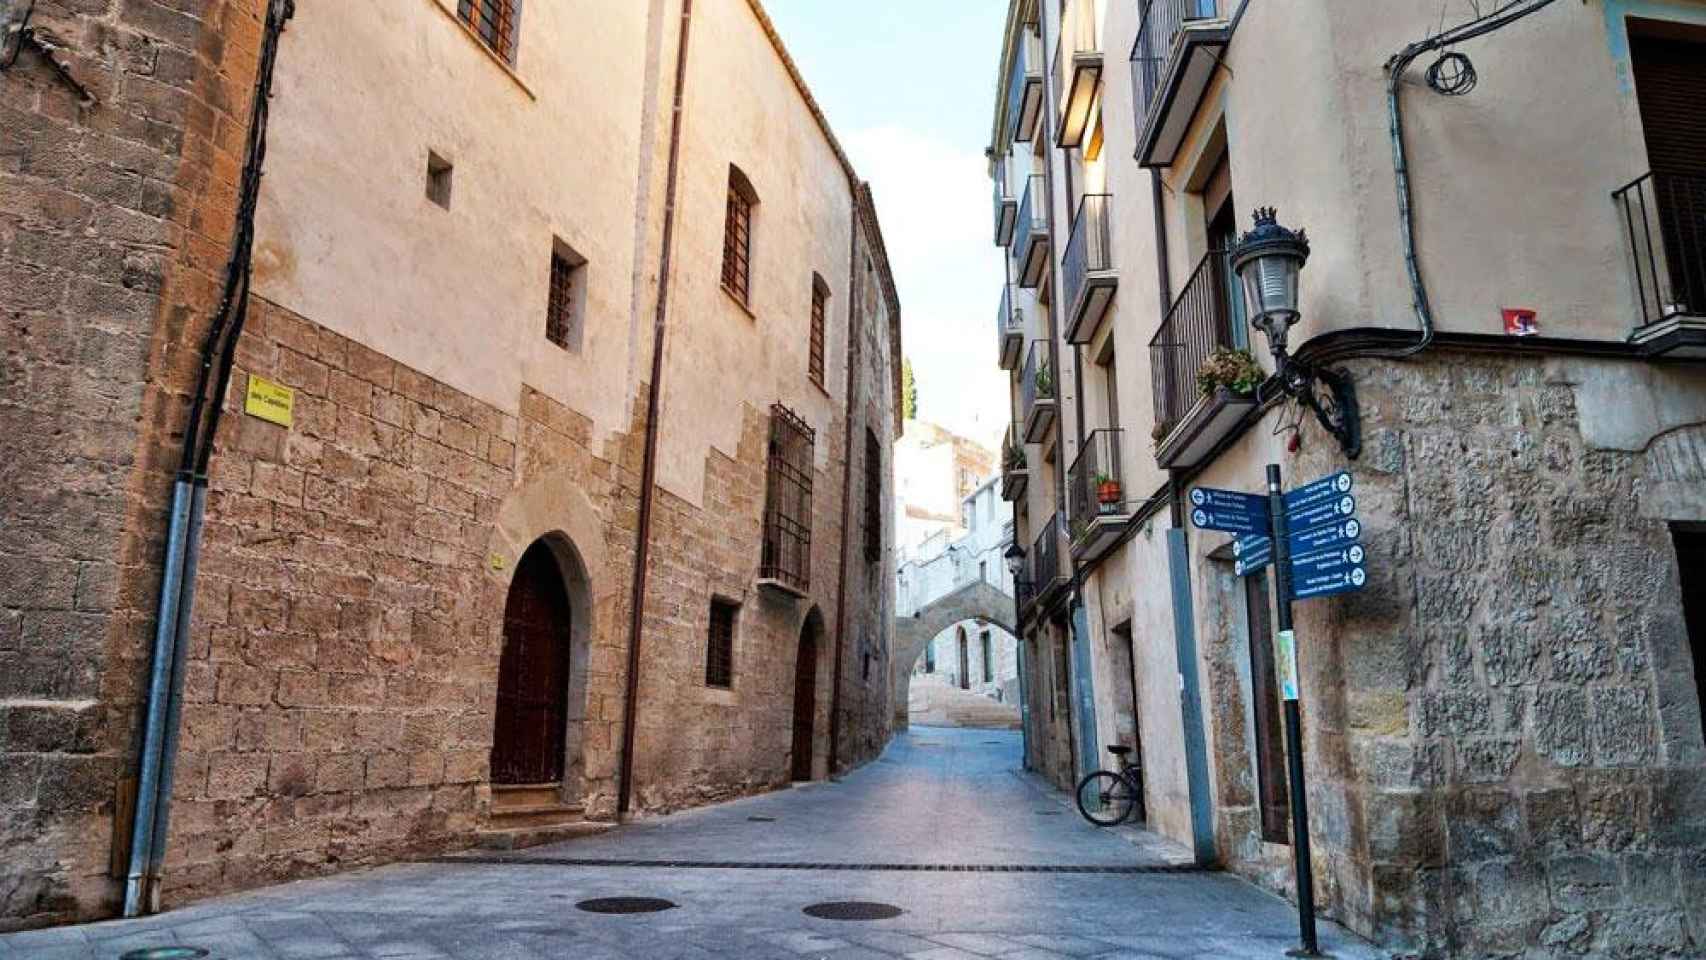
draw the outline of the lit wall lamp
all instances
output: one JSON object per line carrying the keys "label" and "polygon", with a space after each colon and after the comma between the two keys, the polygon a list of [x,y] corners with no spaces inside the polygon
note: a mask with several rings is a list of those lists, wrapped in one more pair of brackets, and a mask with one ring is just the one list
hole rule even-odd
{"label": "lit wall lamp", "polygon": [[1266,337],[1284,391],[1311,409],[1324,429],[1335,437],[1350,460],[1358,458],[1361,449],[1360,418],[1354,384],[1346,374],[1323,367],[1317,368],[1288,356],[1287,343],[1289,331],[1299,318],[1299,277],[1311,251],[1305,230],[1292,231],[1278,224],[1275,208],[1257,208],[1254,228],[1242,237],[1232,252],[1232,266],[1243,288],[1251,324]]}

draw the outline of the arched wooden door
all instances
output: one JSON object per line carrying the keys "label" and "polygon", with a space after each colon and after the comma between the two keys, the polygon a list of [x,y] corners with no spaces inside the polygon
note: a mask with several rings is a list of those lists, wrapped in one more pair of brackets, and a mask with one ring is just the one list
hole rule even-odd
{"label": "arched wooden door", "polygon": [[503,649],[500,657],[494,739],[491,759],[492,783],[500,785],[547,784],[563,780],[571,636],[569,600],[561,571],[549,548],[539,541],[527,550],[517,567],[505,607]]}
{"label": "arched wooden door", "polygon": [[959,627],[957,633],[959,667],[958,684],[961,689],[969,689],[970,683],[970,666],[967,636],[964,627]]}
{"label": "arched wooden door", "polygon": [[816,684],[818,640],[812,618],[809,617],[802,631],[796,667],[791,772],[791,779],[795,781],[810,781],[813,776],[814,727],[816,704],[815,688]]}

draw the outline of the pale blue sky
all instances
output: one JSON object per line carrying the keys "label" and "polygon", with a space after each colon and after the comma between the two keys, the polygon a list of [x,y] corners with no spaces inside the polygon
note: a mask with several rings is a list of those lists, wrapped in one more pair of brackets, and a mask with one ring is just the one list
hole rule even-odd
{"label": "pale blue sky", "polygon": [[1003,280],[1000,252],[993,244],[990,193],[983,152],[988,144],[1006,3],[1000,0],[764,0],[767,10],[861,176],[872,183],[903,305],[903,345],[919,379],[920,416],[997,447],[1007,416],[1005,377],[996,365],[995,317]]}

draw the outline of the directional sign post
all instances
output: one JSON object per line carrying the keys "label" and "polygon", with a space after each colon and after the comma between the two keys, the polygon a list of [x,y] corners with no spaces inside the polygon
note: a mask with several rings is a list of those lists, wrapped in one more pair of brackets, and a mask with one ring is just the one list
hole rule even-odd
{"label": "directional sign post", "polygon": [[[1266,467],[1271,518],[1271,536],[1274,549],[1278,667],[1281,676],[1294,834],[1293,850],[1302,955],[1315,957],[1319,953],[1315,917],[1307,794],[1301,751],[1302,747],[1295,632],[1293,628],[1293,567],[1291,553],[1292,508],[1283,492],[1281,469],[1276,463]],[[1345,519],[1355,510],[1347,488],[1342,494],[1335,490],[1318,498],[1313,492],[1297,499],[1299,513],[1313,513],[1327,507],[1336,512],[1342,499],[1351,501]],[[1298,491],[1306,492],[1317,486],[1313,484]],[[1318,521],[1325,523],[1330,518],[1323,514]]]}
{"label": "directional sign post", "polygon": [[1336,595],[1363,589],[1368,578],[1351,474],[1341,472],[1284,492],[1279,466],[1270,464],[1267,471],[1267,496],[1204,487],[1191,490],[1192,520],[1197,528],[1237,534],[1233,547],[1238,577],[1257,574],[1269,566],[1274,568],[1277,636],[1272,639],[1284,708],[1294,841],[1293,849],[1302,949],[1292,955],[1319,957],[1315,920],[1307,796],[1302,754],[1297,647],[1292,608],[1295,601]]}

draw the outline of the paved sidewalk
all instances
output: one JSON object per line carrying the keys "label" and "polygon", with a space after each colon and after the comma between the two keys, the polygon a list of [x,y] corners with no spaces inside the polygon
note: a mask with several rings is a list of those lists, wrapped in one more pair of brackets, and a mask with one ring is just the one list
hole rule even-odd
{"label": "paved sidewalk", "polygon": [[[1134,842],[1088,825],[1017,769],[1017,734],[916,728],[896,741],[882,759],[846,778],[631,825],[601,836],[485,860],[403,864],[207,901],[160,917],[0,936],[0,958],[108,960],[140,946],[198,946],[225,960],[372,958],[394,960],[613,960],[617,958],[871,958],[1047,960],[1068,957],[1230,960],[1282,957],[1295,940],[1295,913],[1288,903],[1224,874],[1168,872],[1187,862],[1180,848],[1147,834]],[[900,907],[900,916],[878,921],[828,921],[803,915],[804,906],[832,900],[872,901]],[[602,916],[575,909],[585,899],[620,896],[664,897],[678,906],[659,913]],[[1344,960],[1374,960],[1383,954],[1324,923],[1323,945]],[[670,862],[670,866],[614,864]]]}

